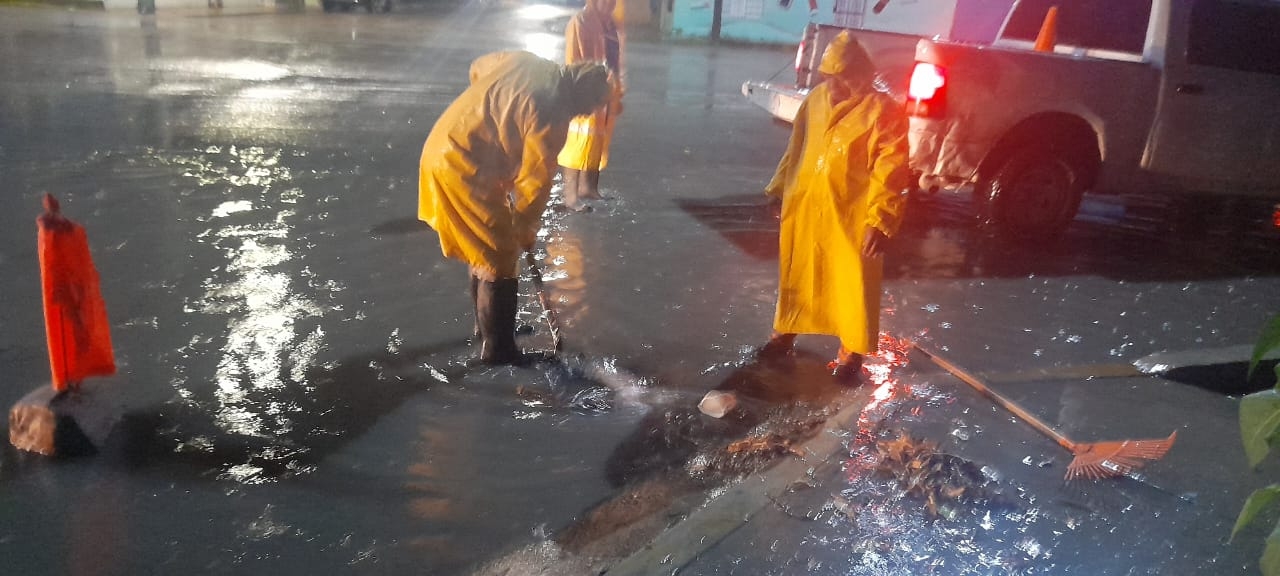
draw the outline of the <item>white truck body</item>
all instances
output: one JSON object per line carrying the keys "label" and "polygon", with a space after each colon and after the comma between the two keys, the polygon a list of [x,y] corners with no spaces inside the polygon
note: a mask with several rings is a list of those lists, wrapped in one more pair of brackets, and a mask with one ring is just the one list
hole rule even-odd
{"label": "white truck body", "polygon": [[[942,79],[941,90],[916,94],[903,79],[893,92],[905,91],[910,120],[911,164],[925,189],[973,186],[987,220],[1020,238],[1055,236],[1072,220],[1084,190],[1097,192],[1190,191],[1280,196],[1280,1],[1262,0],[1018,0],[993,45],[975,45],[918,38],[910,66]],[[1059,4],[1058,41],[1052,53],[1030,49],[1050,3]],[[876,50],[884,35],[855,30],[856,37],[873,53],[886,55],[876,63],[885,70],[901,70],[904,65],[897,50]]]}

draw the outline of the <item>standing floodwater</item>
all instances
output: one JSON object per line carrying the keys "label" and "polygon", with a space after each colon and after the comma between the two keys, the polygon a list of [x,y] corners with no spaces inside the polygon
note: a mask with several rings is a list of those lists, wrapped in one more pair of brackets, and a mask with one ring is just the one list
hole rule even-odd
{"label": "standing floodwater", "polygon": [[[772,326],[778,275],[778,224],[762,196],[788,135],[738,95],[739,85],[789,65],[790,50],[674,43],[643,27],[628,31],[628,92],[593,213],[549,212],[535,249],[566,344],[562,361],[518,367],[477,367],[465,266],[443,259],[436,234],[416,219],[419,154],[433,122],[467,85],[470,62],[486,52],[522,48],[559,58],[560,28],[574,8],[485,2],[397,3],[393,14],[278,12],[272,7],[158,8],[155,15],[29,7],[0,8],[0,364],[3,407],[48,381],[34,220],[46,191],[87,231],[109,315],[118,374],[106,382],[125,415],[100,454],[56,462],[6,447],[0,453],[0,564],[13,574],[464,574],[529,550],[564,575],[587,554],[629,556],[681,518],[742,486],[762,485],[786,465],[800,471],[733,534],[691,538],[649,573],[671,573],[682,552],[700,551],[680,574],[905,574],[1072,573],[1253,573],[1264,530],[1224,543],[1244,495],[1275,471],[1248,472],[1239,446],[1234,399],[1207,379],[1158,378],[1120,370],[1148,353],[1249,345],[1280,299],[1280,259],[1268,201],[1242,198],[1090,198],[1060,245],[1011,246],[973,231],[965,195],[914,196],[886,257],[882,355],[867,359],[873,385],[846,391],[823,379],[834,340],[801,336],[796,366],[762,368],[751,357]],[[1069,436],[1084,441],[1178,434],[1178,444],[1139,481],[1064,487],[1062,450],[924,360],[897,353],[913,340],[928,341]],[[905,435],[936,446],[938,465],[971,479],[973,502],[936,504],[873,464],[883,444]],[[526,277],[517,296],[517,343],[529,348],[551,347],[542,307]],[[741,394],[740,412],[719,420],[700,414],[695,404],[713,388]],[[824,459],[805,451],[816,438],[831,442]],[[853,425],[826,431],[836,414],[853,414]]]}

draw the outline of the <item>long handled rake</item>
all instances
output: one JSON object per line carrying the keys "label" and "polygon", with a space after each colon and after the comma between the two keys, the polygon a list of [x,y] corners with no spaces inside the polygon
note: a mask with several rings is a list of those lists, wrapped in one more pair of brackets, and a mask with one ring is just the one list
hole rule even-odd
{"label": "long handled rake", "polygon": [[529,268],[538,297],[539,302],[545,313],[545,318],[552,336],[553,346],[553,354],[558,355],[562,349],[562,342],[558,319],[555,310],[552,306],[546,290],[541,271],[532,252],[525,252],[526,263]]}
{"label": "long handled rake", "polygon": [[1051,438],[1074,455],[1065,475],[1067,481],[1079,478],[1097,479],[1130,475],[1147,461],[1158,460],[1166,454],[1176,440],[1176,430],[1164,439],[1126,440],[1091,443],[1074,442],[1022,408],[991,390],[979,379],[966,371],[916,343],[914,347],[940,366],[984,395],[1026,422],[1043,434]]}

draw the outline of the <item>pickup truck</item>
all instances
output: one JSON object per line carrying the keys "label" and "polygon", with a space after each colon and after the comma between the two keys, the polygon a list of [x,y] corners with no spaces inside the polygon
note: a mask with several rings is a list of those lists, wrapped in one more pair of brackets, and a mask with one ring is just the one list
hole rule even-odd
{"label": "pickup truck", "polygon": [[[921,188],[929,190],[971,187],[982,220],[1010,238],[1040,240],[1058,237],[1074,218],[1084,193],[1200,193],[1280,195],[1280,3],[1275,0],[1019,0],[1011,9],[996,39],[987,45],[916,38],[910,61],[903,56],[902,39],[860,30],[852,30],[886,76],[886,91],[901,96],[910,119],[911,165]],[[835,31],[811,27],[798,51],[796,96],[817,80],[805,69]],[[1056,42],[1051,51],[1032,50],[1051,5],[1058,5]],[[771,96],[786,101],[786,91],[762,89]],[[743,93],[762,91],[760,84],[747,83]],[[774,107],[774,115],[786,120],[785,107]]]}

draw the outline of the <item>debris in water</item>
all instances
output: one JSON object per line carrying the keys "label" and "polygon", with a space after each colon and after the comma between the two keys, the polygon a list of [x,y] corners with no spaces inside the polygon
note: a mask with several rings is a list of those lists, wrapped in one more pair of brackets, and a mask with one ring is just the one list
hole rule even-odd
{"label": "debris in water", "polygon": [[928,512],[932,517],[954,518],[957,513],[954,505],[971,503],[978,500],[986,500],[985,488],[986,478],[974,464],[954,456],[938,452],[935,444],[913,438],[903,431],[896,439],[880,441],[876,446],[880,456],[878,471],[896,478],[900,487],[909,495],[925,499]]}
{"label": "debris in water", "polygon": [[852,506],[848,500],[840,496],[834,496],[831,501],[831,504],[834,509],[840,513],[850,518],[856,518],[856,509]]}
{"label": "debris in water", "polygon": [[769,455],[789,453],[799,457],[804,457],[803,451],[792,446],[792,440],[788,439],[777,433],[769,433],[762,436],[753,436],[729,444],[726,448],[728,453],[738,455]]}
{"label": "debris in water", "polygon": [[699,410],[704,414],[714,418],[722,418],[736,407],[737,403],[737,398],[733,393],[713,390],[705,395],[698,405]]}
{"label": "debris in water", "polygon": [[554,400],[547,394],[522,386],[518,386],[516,390],[517,396],[521,398],[521,403],[529,407],[534,407],[549,406],[554,404]]}
{"label": "debris in water", "polygon": [[611,411],[614,407],[610,397],[612,393],[612,389],[602,386],[598,386],[581,390],[574,395],[569,404],[572,409],[579,412],[590,413],[602,413]]}

